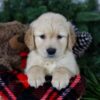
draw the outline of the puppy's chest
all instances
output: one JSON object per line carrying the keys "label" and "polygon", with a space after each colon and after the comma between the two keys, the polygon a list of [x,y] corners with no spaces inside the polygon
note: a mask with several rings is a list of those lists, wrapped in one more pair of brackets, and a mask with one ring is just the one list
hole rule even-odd
{"label": "puppy's chest", "polygon": [[65,61],[64,63],[63,59],[55,60],[51,59],[53,60],[42,60],[40,66],[41,64],[43,68],[44,67],[47,71],[48,74],[52,74],[52,73],[55,69],[63,66],[64,68],[65,66]]}
{"label": "puppy's chest", "polygon": [[46,61],[42,62],[43,67],[46,69],[48,74],[51,74],[53,71],[57,66],[57,62],[53,61]]}

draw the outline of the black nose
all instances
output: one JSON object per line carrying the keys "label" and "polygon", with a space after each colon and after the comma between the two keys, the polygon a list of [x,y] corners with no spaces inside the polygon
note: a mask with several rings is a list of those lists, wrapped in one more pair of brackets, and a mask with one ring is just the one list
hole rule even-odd
{"label": "black nose", "polygon": [[56,49],[54,48],[49,48],[48,47],[47,52],[49,55],[54,55],[56,53]]}

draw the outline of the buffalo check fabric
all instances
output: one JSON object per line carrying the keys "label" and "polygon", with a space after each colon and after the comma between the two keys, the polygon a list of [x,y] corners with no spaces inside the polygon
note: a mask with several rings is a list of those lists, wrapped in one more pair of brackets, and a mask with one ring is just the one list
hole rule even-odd
{"label": "buffalo check fabric", "polygon": [[[4,70],[3,72],[3,69],[0,73],[0,98],[3,98],[0,100],[77,100],[77,98],[78,98],[83,95],[83,94],[85,90],[85,81],[84,77],[79,74],[80,75],[77,75],[70,80],[70,85],[65,88],[59,91],[52,87],[51,82],[50,82],[52,77],[48,76],[46,76],[46,83],[43,84],[45,85],[38,87],[40,88],[35,89],[34,87],[30,87],[27,81],[27,76],[20,72],[16,71],[10,71]],[[25,52],[23,52],[19,55],[23,58],[22,59],[21,67],[25,68],[26,61],[27,55],[27,53]]]}

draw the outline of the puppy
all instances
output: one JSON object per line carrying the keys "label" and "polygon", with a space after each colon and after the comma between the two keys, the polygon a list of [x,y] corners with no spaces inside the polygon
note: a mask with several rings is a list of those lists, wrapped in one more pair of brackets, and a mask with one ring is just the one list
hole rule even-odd
{"label": "puppy", "polygon": [[70,22],[69,22],[61,15],[57,13],[55,13],[49,12],[51,13],[46,13],[42,15],[36,20],[31,23],[29,28],[26,33],[25,38],[25,42],[27,46],[30,50],[30,52],[28,56],[27,63],[26,67],[25,72],[28,77],[28,81],[30,85],[36,88],[37,88],[40,86],[42,86],[45,81],[45,76],[48,75],[52,75],[52,80],[51,82],[53,86],[59,90],[66,87],[69,84],[70,78],[74,76],[79,73],[78,65],[77,65],[76,61],[72,52],[72,48],[75,42],[75,34],[73,30],[73,28]]}

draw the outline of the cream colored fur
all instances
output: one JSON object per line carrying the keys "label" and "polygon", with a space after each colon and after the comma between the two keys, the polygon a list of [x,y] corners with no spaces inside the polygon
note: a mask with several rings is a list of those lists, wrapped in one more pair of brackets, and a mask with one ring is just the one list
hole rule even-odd
{"label": "cream colored fur", "polygon": [[[25,36],[25,42],[28,47],[30,50],[30,52],[28,56],[27,63],[26,67],[25,72],[28,77],[28,81],[30,85],[37,88],[38,87],[42,85],[45,81],[45,76],[49,74],[50,75],[52,75],[52,84],[54,88],[60,89],[64,88],[69,84],[70,78],[74,76],[79,73],[78,65],[77,65],[76,61],[72,52],[72,48],[75,42],[75,36],[71,23],[66,20],[62,15],[55,13],[48,13],[41,15],[37,20],[33,21],[30,25],[30,27]],[[54,56],[53,57],[49,57],[46,51],[49,47],[55,48],[56,50],[56,52]],[[41,38],[41,34],[45,36],[45,38]],[[57,37],[59,34],[61,37],[59,40]]]}

